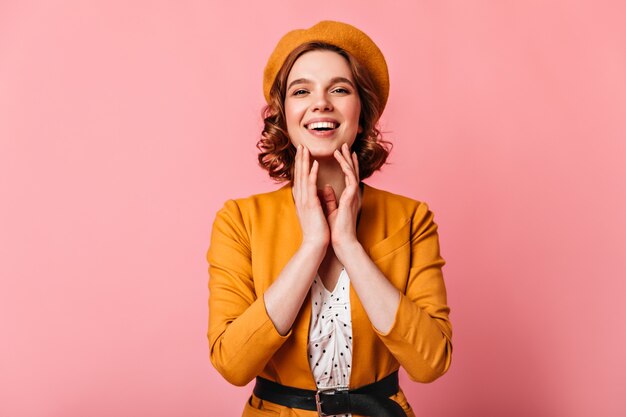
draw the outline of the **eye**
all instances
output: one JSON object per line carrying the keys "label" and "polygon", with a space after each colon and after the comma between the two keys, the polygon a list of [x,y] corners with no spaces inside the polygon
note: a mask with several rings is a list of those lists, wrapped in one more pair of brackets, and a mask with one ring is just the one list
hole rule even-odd
{"label": "eye", "polygon": [[333,91],[335,92],[343,94],[348,94],[351,92],[345,88],[341,87],[337,88]]}
{"label": "eye", "polygon": [[303,89],[300,89],[296,90],[291,94],[295,96],[300,95],[307,93],[307,91]]}

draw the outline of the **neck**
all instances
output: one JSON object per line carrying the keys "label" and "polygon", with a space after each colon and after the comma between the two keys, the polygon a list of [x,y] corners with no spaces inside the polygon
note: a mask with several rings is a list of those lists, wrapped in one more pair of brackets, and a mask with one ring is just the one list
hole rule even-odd
{"label": "neck", "polygon": [[345,188],[345,175],[335,158],[329,159],[323,159],[318,159],[319,167],[317,181],[317,188],[322,189],[325,184],[329,184],[333,187],[337,199],[339,200]]}

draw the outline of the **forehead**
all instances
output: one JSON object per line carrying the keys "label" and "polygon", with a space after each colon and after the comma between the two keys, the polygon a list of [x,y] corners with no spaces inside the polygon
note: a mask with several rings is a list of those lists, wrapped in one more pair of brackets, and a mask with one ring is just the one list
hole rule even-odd
{"label": "forehead", "polygon": [[329,80],[336,77],[344,77],[354,81],[352,75],[348,62],[343,56],[333,51],[323,50],[316,50],[303,53],[295,62],[287,78],[288,84],[292,79],[305,78],[314,81],[320,81]]}

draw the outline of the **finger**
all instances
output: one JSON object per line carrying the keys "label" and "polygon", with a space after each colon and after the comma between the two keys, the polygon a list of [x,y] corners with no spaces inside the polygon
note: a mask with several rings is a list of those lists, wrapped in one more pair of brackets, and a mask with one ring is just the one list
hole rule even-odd
{"label": "finger", "polygon": [[303,146],[302,149],[302,158],[301,163],[302,163],[301,167],[303,176],[308,176],[311,167],[310,162],[310,156],[308,148],[307,148]]}
{"label": "finger", "polygon": [[308,177],[308,185],[307,183],[308,190],[307,188],[308,193],[307,197],[314,201],[317,197],[317,177],[319,166],[318,160],[314,160],[312,166],[311,171]]}
{"label": "finger", "polygon": [[332,186],[326,183],[322,191],[323,200],[327,213],[331,213],[338,208],[336,196],[334,190]]}
{"label": "finger", "polygon": [[354,159],[352,158],[352,154],[350,153],[350,149],[346,143],[342,148],[342,154],[351,167],[351,169],[355,174],[355,178],[357,178],[357,183],[358,181],[358,176],[356,175],[357,169],[355,165]]}
{"label": "finger", "polygon": [[342,170],[347,178],[346,179],[346,186],[352,186],[356,184],[356,179],[354,175],[354,171],[344,156],[337,150],[336,150],[334,154],[335,157],[339,163]]}
{"label": "finger", "polygon": [[347,143],[344,143],[341,148],[341,152],[344,158],[348,164],[349,164],[351,169],[354,170],[353,163],[352,165],[352,160],[350,155],[350,151],[348,146]]}
{"label": "finger", "polygon": [[352,155],[354,171],[355,171],[355,175],[357,182],[360,182],[360,178],[359,167],[358,158],[356,152],[353,152]]}
{"label": "finger", "polygon": [[[338,163],[339,163],[340,167],[344,173],[345,176],[347,177],[347,171],[351,171],[349,165],[342,154],[341,154],[339,150],[334,151],[334,156]],[[347,178],[346,179],[346,186],[350,185],[349,179]]]}
{"label": "finger", "polygon": [[301,149],[301,145],[298,145],[296,149],[295,161],[294,166],[294,175],[293,180],[294,188],[294,192],[296,199],[300,199],[300,189],[301,161],[302,153]]}
{"label": "finger", "polygon": [[317,196],[319,200],[322,204],[321,204],[323,212],[326,218],[327,217],[328,217],[327,207],[325,203],[324,195],[323,194],[324,190],[322,189],[318,189],[317,192]]}
{"label": "finger", "polygon": [[301,163],[301,185],[304,199],[308,198],[308,180],[310,172],[309,152],[307,148],[303,145],[302,154],[303,152]]}
{"label": "finger", "polygon": [[298,177],[296,178],[298,193],[298,203],[302,203],[304,197],[304,193],[305,189],[302,186],[302,177],[304,174],[304,170],[302,164],[302,159],[304,155],[304,150],[302,145],[298,145]]}

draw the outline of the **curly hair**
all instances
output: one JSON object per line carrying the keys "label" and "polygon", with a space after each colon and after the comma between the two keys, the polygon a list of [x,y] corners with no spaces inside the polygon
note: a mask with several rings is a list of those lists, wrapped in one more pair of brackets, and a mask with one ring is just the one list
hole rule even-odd
{"label": "curly hair", "polygon": [[310,42],[302,45],[292,51],[279,71],[271,88],[269,104],[264,107],[262,111],[264,126],[260,139],[256,145],[260,152],[258,156],[259,165],[268,171],[271,178],[277,182],[292,181],[296,150],[290,140],[287,130],[284,103],[286,92],[287,78],[297,58],[306,52],[317,50],[330,50],[343,56],[347,61],[356,84],[361,104],[361,108],[359,124],[362,128],[362,132],[357,135],[352,147],[358,158],[360,179],[364,179],[370,176],[384,165],[393,145],[389,142],[383,139],[378,124],[382,109],[371,77],[366,68],[347,52],[336,46],[320,42]]}

